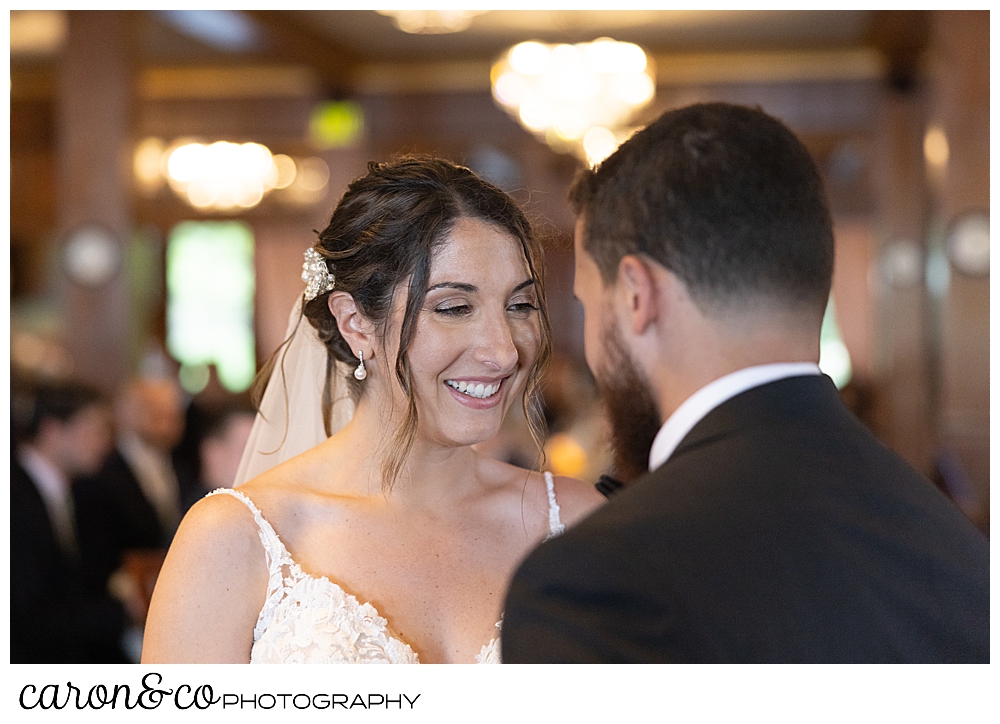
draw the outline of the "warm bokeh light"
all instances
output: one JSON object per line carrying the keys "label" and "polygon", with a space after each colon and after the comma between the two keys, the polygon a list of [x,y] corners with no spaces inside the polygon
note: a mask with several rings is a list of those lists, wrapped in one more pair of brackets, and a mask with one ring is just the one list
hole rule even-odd
{"label": "warm bokeh light", "polygon": [[297,160],[283,154],[274,155],[266,146],[254,142],[240,144],[224,141],[207,144],[189,139],[180,139],[167,146],[159,138],[146,138],[137,145],[133,158],[133,170],[140,187],[148,193],[156,193],[165,179],[173,191],[195,208],[206,211],[229,211],[254,208],[272,191],[278,190],[283,200],[295,205],[309,205],[322,199],[328,186],[330,171],[324,160],[316,157]]}
{"label": "warm bokeh light", "polygon": [[399,9],[395,10],[376,10],[379,14],[391,17],[396,27],[405,32],[413,34],[439,34],[459,32],[468,28],[473,18],[489,11],[475,10],[420,10]]}
{"label": "warm bokeh light", "polygon": [[294,160],[289,156],[282,154],[276,154],[272,158],[276,173],[276,178],[273,185],[274,189],[282,189],[288,187],[295,179],[297,171]]}
{"label": "warm bokeh light", "polygon": [[583,137],[583,147],[587,157],[588,165],[594,166],[601,162],[617,149],[619,143],[614,133],[603,126],[596,126],[589,129]]}
{"label": "warm bokeh light", "polygon": [[949,158],[949,146],[946,134],[940,127],[934,126],[927,130],[924,140],[924,153],[927,163],[932,167],[939,169],[944,169],[947,165]]}
{"label": "warm bokeh light", "polygon": [[618,132],[637,110],[651,101],[655,93],[655,81],[645,54],[637,45],[602,38],[589,43],[549,45],[536,41],[526,41],[512,47],[493,67],[491,75],[495,100],[528,130],[542,137],[557,150],[574,152],[592,164],[604,158],[617,147]]}
{"label": "warm bokeh light", "polygon": [[165,149],[162,140],[154,137],[144,139],[138,144],[133,157],[133,171],[141,189],[149,194],[160,189],[164,182],[161,172],[161,160]]}
{"label": "warm bokeh light", "polygon": [[44,55],[58,52],[64,45],[67,33],[68,21],[66,12],[62,10],[11,10],[9,15],[10,47],[10,55]]}

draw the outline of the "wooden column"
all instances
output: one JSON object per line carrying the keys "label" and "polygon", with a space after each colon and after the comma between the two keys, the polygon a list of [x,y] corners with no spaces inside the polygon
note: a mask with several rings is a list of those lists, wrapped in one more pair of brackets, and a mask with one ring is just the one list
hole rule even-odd
{"label": "wooden column", "polygon": [[[932,13],[932,86],[930,122],[944,130],[950,152],[944,172],[933,187],[935,204],[940,225],[946,228],[964,213],[973,210],[988,212],[990,207],[990,13],[986,11],[941,11]],[[973,520],[986,530],[989,524],[989,423],[990,381],[989,376],[990,310],[989,277],[967,277],[952,267],[947,291],[941,301],[939,346],[940,376],[940,409],[937,428],[939,448],[955,456],[961,468],[956,472],[969,484],[968,497],[959,501]]]}
{"label": "wooden column", "polygon": [[130,191],[130,125],[132,106],[132,16],[127,12],[70,11],[67,40],[58,74],[57,149],[60,260],[67,242],[77,230],[90,226],[106,229],[116,241],[119,261],[115,275],[97,286],[84,284],[69,277],[60,262],[61,294],[66,344],[74,362],[74,374],[81,379],[110,390],[128,374],[129,306],[125,268],[127,242],[133,227]]}
{"label": "wooden column", "polygon": [[872,271],[876,308],[874,364],[878,398],[878,429],[883,440],[921,472],[930,476],[933,466],[931,351],[929,344],[929,309],[923,269],[926,257],[926,231],[929,212],[929,199],[924,170],[922,143],[926,123],[925,94],[917,87],[907,88],[891,87],[886,89],[876,128],[874,184],[878,198],[878,212],[875,227],[875,265]]}

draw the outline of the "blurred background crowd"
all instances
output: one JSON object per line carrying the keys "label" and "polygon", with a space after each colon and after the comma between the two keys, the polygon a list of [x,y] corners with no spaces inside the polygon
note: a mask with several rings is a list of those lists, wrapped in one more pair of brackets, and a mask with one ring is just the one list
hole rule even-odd
{"label": "blurred background crowd", "polygon": [[[282,341],[291,304],[301,291],[301,259],[349,181],[365,172],[365,163],[403,153],[432,153],[463,163],[513,195],[536,223],[546,251],[546,271],[556,354],[544,390],[546,468],[594,482],[609,469],[603,418],[582,352],[582,312],[573,298],[572,217],[564,194],[577,168],[599,162],[624,138],[668,108],[714,99],[758,106],[787,123],[804,141],[824,174],[836,228],[837,260],[820,361],[856,414],[887,444],[941,486],[983,531],[989,528],[989,17],[988,11],[359,11],[22,11],[10,12],[10,72],[11,661],[137,661],[143,620],[160,562],[184,511],[208,490],[231,484],[253,417],[248,391],[255,372]],[[492,454],[522,465],[537,464],[538,453],[516,408],[498,437],[482,446]]]}

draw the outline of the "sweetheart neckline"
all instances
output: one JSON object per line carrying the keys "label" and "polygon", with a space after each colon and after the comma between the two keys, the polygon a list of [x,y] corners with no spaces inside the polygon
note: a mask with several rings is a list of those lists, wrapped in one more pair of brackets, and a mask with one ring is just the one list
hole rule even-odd
{"label": "sweetheart neckline", "polygon": [[[327,584],[341,593],[349,605],[353,605],[353,610],[363,612],[366,607],[370,609],[379,626],[380,631],[411,653],[418,663],[422,663],[419,654],[405,639],[391,631],[386,617],[369,601],[361,602],[359,598],[325,574],[318,575],[307,572],[292,558],[286,547],[284,551],[289,561],[288,565],[291,575],[287,580],[292,580],[291,585],[286,587],[282,592],[287,594],[287,590],[295,586],[301,581],[306,579]],[[478,657],[483,657],[499,638],[497,634],[481,647]],[[266,608],[266,604],[258,618],[258,623]],[[495,625],[498,629],[502,623],[502,618]]]}

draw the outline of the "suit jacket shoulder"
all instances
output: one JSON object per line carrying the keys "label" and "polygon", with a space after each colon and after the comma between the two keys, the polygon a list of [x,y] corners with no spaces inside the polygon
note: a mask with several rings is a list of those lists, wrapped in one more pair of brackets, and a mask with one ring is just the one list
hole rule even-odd
{"label": "suit jacket shoulder", "polygon": [[[691,431],[665,465],[623,490],[579,526],[530,556],[512,583],[504,630],[504,660],[552,660],[650,661],[988,661],[988,546],[968,520],[929,482],[880,444],[844,407],[828,378],[788,378],[744,392],[711,412]],[[591,629],[585,651],[579,651],[581,620]]]}
{"label": "suit jacket shoulder", "polygon": [[73,490],[80,544],[88,581],[90,586],[105,587],[108,576],[120,565],[124,550],[161,548],[166,544],[165,535],[154,508],[144,495],[134,474],[120,453],[116,449],[96,475],[76,482]]}
{"label": "suit jacket shoulder", "polygon": [[125,663],[119,644],[125,622],[124,609],[103,590],[88,594],[82,585],[79,566],[63,552],[58,543],[41,496],[27,472],[13,461],[11,468],[10,551],[11,584],[10,589],[11,612],[10,659],[12,663]]}

